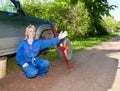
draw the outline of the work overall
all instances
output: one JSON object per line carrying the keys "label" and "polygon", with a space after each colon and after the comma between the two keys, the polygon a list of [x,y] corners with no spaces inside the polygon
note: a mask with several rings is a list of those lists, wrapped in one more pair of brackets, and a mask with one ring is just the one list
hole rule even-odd
{"label": "work overall", "polygon": [[[24,72],[26,76],[26,77],[31,78],[36,77],[37,75],[41,76],[45,76],[49,68],[50,63],[49,62],[48,60],[42,59],[38,57],[39,52],[47,48],[49,48],[53,46],[57,46],[59,42],[59,39],[57,38],[54,38],[46,40],[41,40],[35,39],[32,44],[32,45],[29,44],[27,40],[24,40],[20,41],[19,46],[18,44],[18,49],[16,55],[16,59],[18,63]],[[24,63],[28,63],[30,65],[26,67],[22,67]]]}

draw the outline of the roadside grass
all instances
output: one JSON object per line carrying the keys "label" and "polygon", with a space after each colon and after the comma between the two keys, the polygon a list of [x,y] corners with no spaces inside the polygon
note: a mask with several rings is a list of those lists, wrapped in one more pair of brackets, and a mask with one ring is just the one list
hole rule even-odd
{"label": "roadside grass", "polygon": [[[80,39],[78,38],[75,39],[75,38],[71,40],[70,39],[72,46],[73,53],[74,52],[79,51],[85,49],[85,48],[93,46],[101,43],[102,42],[107,40],[111,38],[119,35],[119,33],[112,33],[106,36],[95,37],[89,38]],[[7,66],[7,72],[10,73],[11,73],[20,69],[20,68],[17,63],[15,57],[15,55],[10,56],[8,57]],[[39,55],[42,59],[43,58],[47,59],[51,62],[58,58],[57,49],[56,47],[53,47],[49,50],[48,50],[47,54],[43,54]]]}
{"label": "roadside grass", "polygon": [[88,47],[91,47],[95,45],[99,44],[104,41],[108,41],[107,40],[120,35],[119,33],[110,33],[109,35],[105,36],[100,36],[96,37],[86,38],[78,40],[78,39],[71,40],[73,52],[78,51],[79,51]]}

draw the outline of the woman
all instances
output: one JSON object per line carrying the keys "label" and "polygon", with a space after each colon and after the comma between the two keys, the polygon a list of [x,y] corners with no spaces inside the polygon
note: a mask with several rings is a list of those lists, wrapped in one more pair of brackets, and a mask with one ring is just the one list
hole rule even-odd
{"label": "woman", "polygon": [[18,63],[24,72],[26,76],[26,77],[31,78],[33,78],[37,76],[38,75],[44,77],[46,77],[46,74],[49,68],[50,64],[48,60],[42,59],[38,57],[38,55],[40,51],[53,46],[57,46],[57,45],[61,39],[65,38],[67,36],[67,32],[65,31],[66,32],[61,32],[58,37],[46,40],[41,40],[35,39],[36,33],[36,29],[34,25],[30,25],[26,28],[25,35],[25,40],[20,41],[19,46],[18,44],[18,49],[16,55],[16,59]]}

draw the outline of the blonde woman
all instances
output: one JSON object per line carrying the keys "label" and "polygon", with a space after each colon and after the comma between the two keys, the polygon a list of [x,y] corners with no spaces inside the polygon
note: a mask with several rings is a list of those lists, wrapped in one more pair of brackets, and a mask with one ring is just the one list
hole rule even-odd
{"label": "blonde woman", "polygon": [[18,63],[24,72],[27,78],[33,78],[37,76],[46,77],[46,74],[48,71],[50,64],[48,60],[44,59],[38,57],[39,52],[47,48],[49,48],[53,46],[57,46],[57,45],[61,39],[65,38],[67,36],[67,32],[65,31],[66,32],[61,32],[58,37],[46,40],[41,40],[35,39],[36,33],[36,29],[34,25],[30,25],[26,28],[25,35],[25,40],[21,40],[18,46],[18,49],[16,55],[16,59]]}

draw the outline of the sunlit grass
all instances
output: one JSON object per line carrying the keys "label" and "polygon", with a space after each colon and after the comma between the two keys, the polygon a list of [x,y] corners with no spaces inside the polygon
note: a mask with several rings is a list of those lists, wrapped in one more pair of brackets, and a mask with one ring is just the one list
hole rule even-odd
{"label": "sunlit grass", "polygon": [[[111,38],[119,35],[119,33],[113,33],[111,34],[110,34],[106,36],[97,37],[89,38],[80,39],[80,41],[78,38],[73,40],[71,40],[72,48],[73,52],[79,51],[88,47],[89,47],[99,44],[103,41],[105,41]],[[20,69],[20,68],[17,63],[15,57],[15,55],[12,56],[8,58],[7,67],[7,72],[9,72],[10,73]],[[58,48],[54,47],[52,48],[49,50],[48,50],[47,54],[42,55],[44,54],[39,55],[41,56],[39,57],[44,58],[50,61],[51,62],[58,58],[57,49]]]}
{"label": "sunlit grass", "polygon": [[81,50],[86,48],[89,47],[99,44],[102,42],[107,40],[111,38],[119,35],[119,33],[114,33],[110,34],[106,36],[94,37],[90,38],[86,38],[78,40],[77,38],[77,40],[73,40],[71,41],[72,45],[73,52]]}
{"label": "sunlit grass", "polygon": [[55,47],[54,47],[49,50],[47,50],[47,54],[40,54],[39,57],[42,58],[46,59],[50,61],[52,61],[58,58],[57,48]]}

